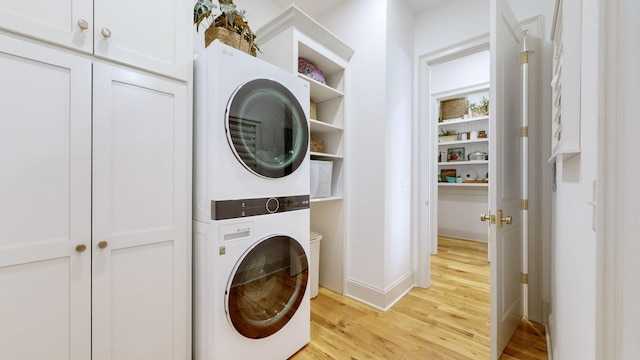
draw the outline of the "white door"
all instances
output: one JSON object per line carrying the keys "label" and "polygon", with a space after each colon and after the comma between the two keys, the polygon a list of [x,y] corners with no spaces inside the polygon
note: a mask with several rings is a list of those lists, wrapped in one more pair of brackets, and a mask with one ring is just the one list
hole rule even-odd
{"label": "white door", "polygon": [[94,0],[94,6],[95,10],[94,53],[98,56],[187,81],[193,54],[189,51],[193,25],[188,15],[192,10],[192,2],[179,0]]}
{"label": "white door", "polygon": [[36,2],[20,0],[2,0],[0,4],[0,28],[54,43],[67,47],[74,48],[90,54],[93,50],[93,0],[82,0],[74,1],[70,0],[42,1]]}
{"label": "white door", "polygon": [[0,36],[0,184],[0,359],[23,359],[80,360],[90,358],[91,305],[91,94],[91,64],[88,60],[33,45],[8,37]]}
{"label": "white door", "polygon": [[185,83],[174,82],[140,72],[95,62],[94,67],[93,150],[93,327],[92,331],[93,359],[145,359],[164,360],[186,358],[190,347],[187,336],[190,325],[190,273],[190,186],[191,126],[187,103],[187,87]]}
{"label": "white door", "polygon": [[[491,20],[490,39],[491,61],[491,105],[489,131],[494,140],[490,142],[490,157],[489,206],[491,214],[489,253],[491,265],[491,359],[497,359],[510,339],[523,314],[523,300],[520,276],[522,269],[522,224],[521,209],[522,205],[521,184],[521,66],[520,57],[522,33],[521,29],[505,0],[491,0]],[[511,224],[501,220],[511,217]]]}

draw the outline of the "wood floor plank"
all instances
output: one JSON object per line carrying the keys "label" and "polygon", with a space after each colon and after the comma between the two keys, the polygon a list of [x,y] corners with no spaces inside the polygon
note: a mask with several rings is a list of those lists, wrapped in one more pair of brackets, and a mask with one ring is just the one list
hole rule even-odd
{"label": "wood floor plank", "polygon": [[[385,313],[369,306],[320,287],[318,297],[311,302],[311,342],[292,357],[291,360],[345,359],[404,359],[408,360],[419,359],[457,359],[464,360],[488,359],[490,352],[490,291],[489,282],[490,270],[487,258],[487,244],[442,237],[439,240],[439,254],[431,257],[432,287],[428,289],[414,288]],[[538,360],[547,359],[544,329],[542,325],[523,320],[499,360],[526,359]]]}

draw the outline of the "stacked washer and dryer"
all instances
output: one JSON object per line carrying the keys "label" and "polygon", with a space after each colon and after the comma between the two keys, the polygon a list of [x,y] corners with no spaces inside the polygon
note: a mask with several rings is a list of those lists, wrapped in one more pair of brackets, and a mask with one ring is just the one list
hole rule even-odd
{"label": "stacked washer and dryer", "polygon": [[309,85],[292,74],[214,40],[195,61],[194,190],[194,351],[196,360],[245,359],[286,359],[310,341],[309,242],[309,113]]}

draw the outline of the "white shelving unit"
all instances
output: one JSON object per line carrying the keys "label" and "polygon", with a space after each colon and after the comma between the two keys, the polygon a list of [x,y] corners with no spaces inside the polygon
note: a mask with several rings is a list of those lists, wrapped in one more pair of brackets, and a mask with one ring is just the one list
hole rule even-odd
{"label": "white shelving unit", "polygon": [[[476,188],[481,187],[488,188],[488,182],[475,182],[481,180],[487,180],[488,176],[489,160],[468,160],[468,155],[475,151],[481,151],[488,154],[490,138],[491,133],[487,135],[490,137],[483,138],[471,139],[468,135],[466,140],[445,141],[441,142],[437,139],[438,143],[438,167],[439,181],[438,186],[443,187],[472,187]],[[438,135],[442,130],[452,130],[459,134],[484,131],[488,133],[489,125],[489,116],[481,116],[473,117],[470,110],[463,118],[449,119],[437,122]],[[443,100],[464,97],[468,103],[479,102],[483,97],[489,99],[489,85],[467,91],[463,90],[438,99],[438,103]],[[450,183],[443,179],[442,170],[455,169],[457,177],[471,169],[477,176],[474,182]],[[464,153],[464,160],[459,160],[453,161],[442,158],[441,154],[447,154],[454,149],[463,149]]]}
{"label": "white shelving unit", "polygon": [[[310,84],[310,100],[316,103],[317,118],[310,119],[310,131],[311,139],[324,141],[325,152],[310,152],[311,160],[332,161],[331,197],[311,198],[311,228],[323,235],[320,251],[320,264],[319,285],[339,293],[344,293],[345,270],[345,252],[346,246],[344,226],[345,202],[345,163],[348,159],[345,153],[345,127],[346,121],[344,101],[348,93],[346,77],[348,64],[353,52],[351,48],[295,6],[292,6],[257,32],[261,52],[258,57],[295,74]],[[298,72],[298,58],[304,58],[318,67],[323,73],[326,85]]]}

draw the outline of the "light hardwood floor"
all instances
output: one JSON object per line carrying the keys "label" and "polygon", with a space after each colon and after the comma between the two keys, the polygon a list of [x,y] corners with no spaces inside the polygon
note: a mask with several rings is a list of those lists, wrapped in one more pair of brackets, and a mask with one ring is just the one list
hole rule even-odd
{"label": "light hardwood floor", "polygon": [[[486,259],[487,244],[440,237],[439,254],[431,257],[431,275],[432,285],[430,289],[414,288],[388,311],[383,312],[320,287],[319,296],[311,301],[311,343],[294,355],[291,360],[321,359],[489,359],[490,322],[489,265]],[[500,360],[525,359],[547,359],[545,336],[543,326],[523,320]]]}

